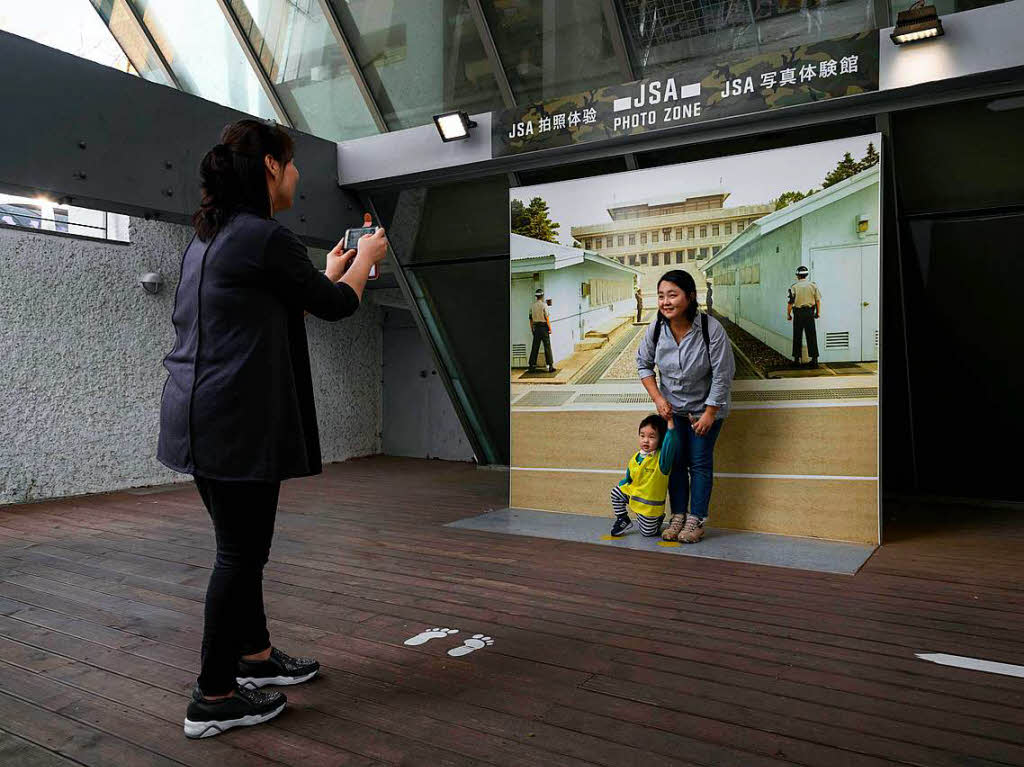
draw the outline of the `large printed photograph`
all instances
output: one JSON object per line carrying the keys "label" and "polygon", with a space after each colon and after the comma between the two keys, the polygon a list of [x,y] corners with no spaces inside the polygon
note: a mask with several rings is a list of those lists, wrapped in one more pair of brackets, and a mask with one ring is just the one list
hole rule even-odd
{"label": "large printed photograph", "polygon": [[[659,539],[670,526],[690,525],[669,540],[696,542],[716,527],[865,543],[878,543],[878,455],[880,135],[870,135],[757,153],[510,190],[511,505],[517,508],[608,517],[610,534],[642,534]],[[645,459],[663,448],[659,466]]]}

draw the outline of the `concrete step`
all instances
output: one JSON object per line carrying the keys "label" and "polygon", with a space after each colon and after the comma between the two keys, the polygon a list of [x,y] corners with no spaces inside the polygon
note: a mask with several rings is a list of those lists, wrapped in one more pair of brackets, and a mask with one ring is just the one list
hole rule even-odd
{"label": "concrete step", "polygon": [[615,332],[619,328],[635,319],[635,314],[632,315],[612,318],[586,332],[585,338],[607,338]]}
{"label": "concrete step", "polygon": [[589,332],[585,338],[585,339],[575,344],[575,351],[578,352],[594,350],[599,349],[608,343],[608,340],[607,336],[595,337],[590,337]]}

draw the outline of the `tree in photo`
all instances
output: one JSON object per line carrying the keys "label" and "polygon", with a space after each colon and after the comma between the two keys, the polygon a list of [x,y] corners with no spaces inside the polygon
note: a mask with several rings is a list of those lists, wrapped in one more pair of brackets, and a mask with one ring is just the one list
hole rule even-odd
{"label": "tree in photo", "polygon": [[519,201],[513,200],[511,204],[511,229],[513,233],[553,243],[558,243],[558,231],[560,224],[550,220],[548,205],[541,197],[534,197],[526,207]]}
{"label": "tree in photo", "polygon": [[860,170],[865,170],[879,163],[880,159],[879,154],[874,146],[873,142],[869,142],[865,156],[859,161]]}
{"label": "tree in photo", "polygon": [[522,234],[527,225],[527,216],[525,207],[522,201],[513,198],[510,204],[510,230],[514,233]]}
{"label": "tree in photo", "polygon": [[805,193],[798,191],[788,191],[783,193],[777,198],[771,201],[774,206],[774,210],[781,210],[789,205],[800,201],[814,194],[817,190],[812,188]]}
{"label": "tree in photo", "polygon": [[852,158],[851,152],[846,152],[841,160],[832,171],[827,174],[822,184],[823,188],[827,188],[833,185],[853,176],[861,170],[860,163]]}

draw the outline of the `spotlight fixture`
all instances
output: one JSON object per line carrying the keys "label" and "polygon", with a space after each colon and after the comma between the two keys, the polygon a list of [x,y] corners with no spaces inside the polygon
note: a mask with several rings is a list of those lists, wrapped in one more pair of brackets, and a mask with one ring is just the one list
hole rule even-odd
{"label": "spotlight fixture", "polygon": [[918,0],[909,9],[898,13],[897,22],[890,37],[896,45],[942,36],[944,31],[936,9],[934,5],[925,5],[923,0]]}
{"label": "spotlight fixture", "polygon": [[469,138],[470,129],[476,127],[477,123],[469,119],[468,113],[457,111],[434,116],[433,119],[443,142],[447,142]]}

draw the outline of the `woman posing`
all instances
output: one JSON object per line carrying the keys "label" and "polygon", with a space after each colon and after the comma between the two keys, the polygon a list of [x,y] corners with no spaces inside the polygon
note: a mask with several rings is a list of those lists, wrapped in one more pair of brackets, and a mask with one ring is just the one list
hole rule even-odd
{"label": "woman posing", "polygon": [[[729,339],[720,322],[698,310],[695,280],[687,271],[672,270],[662,276],[658,284],[658,316],[645,333],[637,352],[638,376],[662,417],[673,420],[680,441],[669,479],[669,497],[672,516],[662,538],[696,544],[702,539],[712,490],[714,446],[729,410],[735,363]],[[660,373],[660,385],[655,376],[655,365]]]}

